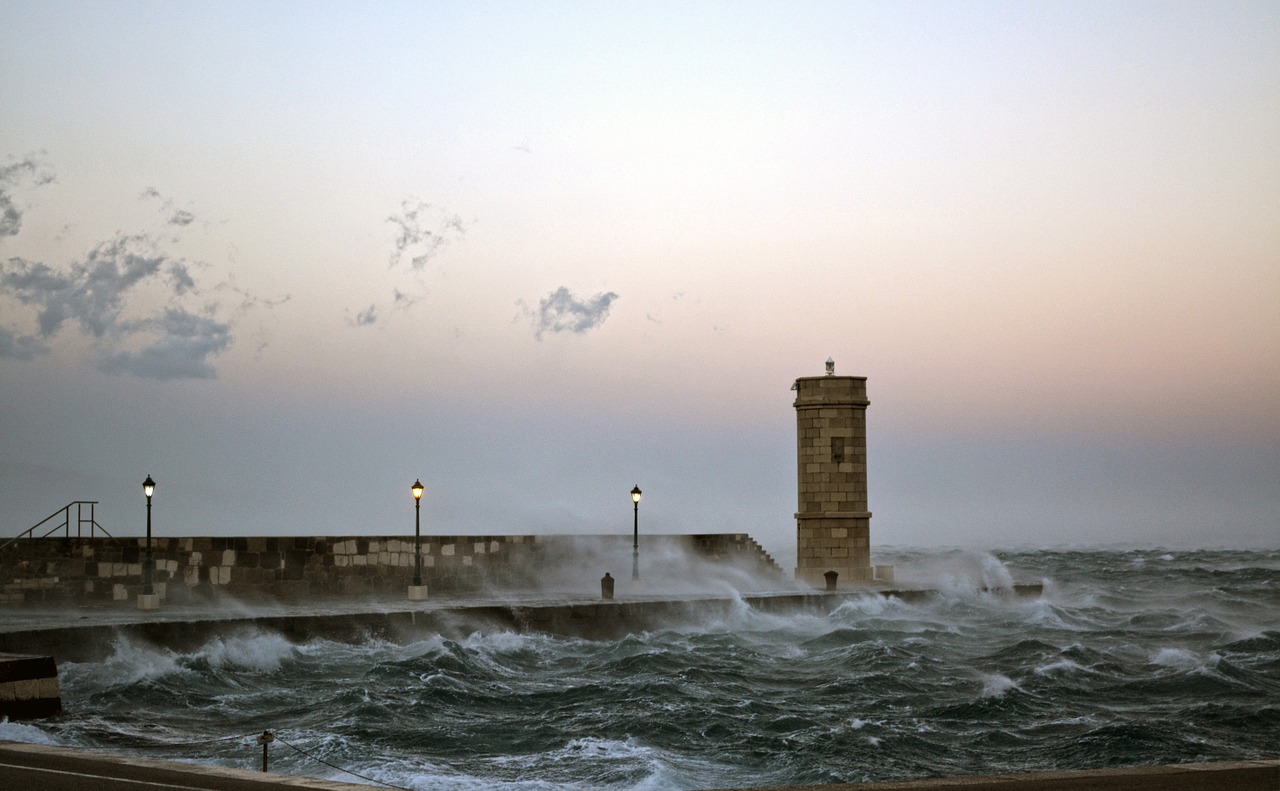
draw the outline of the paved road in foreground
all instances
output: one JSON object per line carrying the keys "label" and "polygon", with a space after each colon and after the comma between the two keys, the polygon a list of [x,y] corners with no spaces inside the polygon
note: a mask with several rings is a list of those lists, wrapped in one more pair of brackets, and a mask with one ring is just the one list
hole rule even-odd
{"label": "paved road in foreground", "polygon": [[[48,746],[0,741],[0,789],[55,791],[300,791],[371,791],[379,786],[361,785],[301,777],[277,775]],[[1225,791],[1275,791],[1280,788],[1280,759],[1008,775],[998,775],[857,784],[777,787],[755,791],[978,791]]]}
{"label": "paved road in foreground", "polygon": [[7,742],[0,742],[0,789],[36,789],[51,791],[298,791],[303,788],[324,791],[368,791],[377,787],[216,767],[196,766],[159,760],[84,751],[76,749]]}

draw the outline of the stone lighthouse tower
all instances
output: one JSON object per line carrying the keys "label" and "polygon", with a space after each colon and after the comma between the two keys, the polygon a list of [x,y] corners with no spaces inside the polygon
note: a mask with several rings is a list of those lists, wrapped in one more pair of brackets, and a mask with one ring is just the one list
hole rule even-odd
{"label": "stone lighthouse tower", "polygon": [[866,377],[835,376],[833,359],[826,360],[826,376],[801,377],[794,383],[798,449],[797,579],[822,588],[827,571],[837,571],[839,586],[873,581],[870,555],[865,416],[867,406]]}

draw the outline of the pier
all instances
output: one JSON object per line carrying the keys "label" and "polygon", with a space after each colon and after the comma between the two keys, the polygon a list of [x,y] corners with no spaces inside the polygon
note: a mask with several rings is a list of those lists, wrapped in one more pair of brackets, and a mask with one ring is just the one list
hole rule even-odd
{"label": "pier", "polygon": [[[703,621],[724,616],[744,605],[763,612],[827,614],[846,601],[870,595],[918,601],[937,594],[929,589],[866,588],[832,592],[770,592],[730,596],[636,596],[605,600],[595,596],[556,596],[529,594],[439,596],[423,602],[383,599],[334,598],[301,603],[278,602],[244,605],[230,600],[168,607],[158,611],[139,612],[125,607],[29,607],[0,609],[0,650],[48,656],[57,661],[94,661],[110,654],[112,641],[120,636],[180,651],[195,649],[213,636],[253,629],[278,633],[297,643],[317,637],[354,643],[371,637],[408,641],[427,634],[462,636],[478,630],[532,632],[606,640],[670,624]],[[1042,592],[1039,584],[1019,584],[996,595],[1037,596]]]}
{"label": "pier", "polygon": [[[412,641],[426,634],[465,635],[477,630],[514,630],[607,639],[638,630],[720,618],[744,606],[770,613],[828,613],[847,601],[868,596],[889,596],[917,602],[939,594],[927,589],[868,587],[857,591],[809,592],[779,591],[736,596],[631,597],[609,600],[588,596],[509,595],[480,597],[472,595],[441,596],[427,601],[332,599],[304,604],[276,603],[230,612],[231,603],[176,606],[160,611],[139,611],[125,606],[0,608],[0,649],[41,654],[62,661],[92,661],[110,654],[113,640],[123,637],[180,651],[194,649],[212,637],[254,630],[273,631],[297,642],[315,638],[355,641],[371,638]],[[252,744],[247,746],[244,770],[45,745],[0,743],[0,779],[12,787],[153,789],[158,788],[256,791],[305,788],[351,791],[372,786],[252,771],[255,762]],[[1212,788],[1228,791],[1273,791],[1280,787],[1280,760],[1270,759],[1093,770],[940,778],[905,781],[776,787],[766,791],[1157,791]],[[1031,598],[1041,594],[1040,585],[1020,585],[988,594]]]}

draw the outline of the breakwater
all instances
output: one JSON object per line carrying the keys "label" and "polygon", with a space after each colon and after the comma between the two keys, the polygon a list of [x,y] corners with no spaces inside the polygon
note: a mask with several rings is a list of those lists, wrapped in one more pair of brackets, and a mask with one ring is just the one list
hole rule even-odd
{"label": "breakwater", "polygon": [[[939,594],[927,589],[868,589],[857,592],[774,593],[736,596],[696,596],[606,601],[584,598],[558,601],[534,600],[509,602],[449,600],[417,606],[372,602],[362,605],[332,600],[318,603],[314,611],[220,614],[216,608],[196,609],[160,617],[141,616],[125,620],[81,615],[75,611],[46,610],[51,626],[36,628],[6,628],[0,632],[0,650],[53,657],[58,663],[95,661],[111,654],[120,639],[177,652],[192,652],[212,639],[267,631],[295,643],[318,639],[350,643],[377,640],[406,643],[434,635],[456,640],[477,632],[537,633],[596,640],[619,639],[627,635],[675,625],[728,619],[742,609],[777,615],[802,614],[821,617],[850,601],[870,595],[917,603]],[[1039,584],[1018,584],[1002,591],[1000,595],[1035,597],[1043,590]]]}
{"label": "breakwater", "polygon": [[[107,653],[98,659],[59,663],[64,714],[46,721],[0,727],[0,737],[229,766],[250,767],[260,751],[252,737],[266,730],[308,752],[272,755],[275,771],[341,779],[317,758],[405,788],[533,790],[551,788],[649,791],[821,784],[1274,759],[1280,638],[1275,629],[1277,552],[1026,552],[990,553],[884,550],[902,585],[928,579],[937,593],[915,597],[835,594],[781,612],[749,595],[689,596],[689,608],[619,637],[580,637],[600,596],[560,595],[383,604],[386,625],[350,640],[282,634],[246,619],[291,614],[262,607],[230,619],[226,606],[203,613],[238,625],[175,630],[152,641],[139,632],[106,630]],[[417,632],[419,611],[467,609],[469,605],[501,607],[487,617],[512,623],[523,607],[560,606],[564,632],[476,627],[483,610]],[[159,623],[179,619],[178,606],[145,613],[108,607],[62,609],[58,626],[115,627],[108,617]],[[1003,579],[1044,580],[1044,595],[1025,597],[982,591]],[[291,613],[348,619],[351,613],[305,603]],[[648,583],[654,598],[672,582],[654,577]],[[642,604],[639,595],[620,591],[619,605]],[[13,608],[0,608],[0,618],[28,617]]]}
{"label": "breakwater", "polygon": [[[413,536],[269,536],[207,537],[152,537],[153,586],[162,601],[179,602],[222,594],[253,600],[303,600],[314,597],[386,595],[403,592],[413,579],[417,554]],[[631,536],[423,536],[420,543],[421,575],[432,593],[539,588],[559,579],[598,577],[611,567],[616,575],[629,565]],[[1,604],[132,602],[143,589],[146,539],[51,537],[17,541],[0,551]],[[644,560],[703,561],[751,575],[781,578],[783,572],[757,542],[745,534],[649,535],[641,539]]]}

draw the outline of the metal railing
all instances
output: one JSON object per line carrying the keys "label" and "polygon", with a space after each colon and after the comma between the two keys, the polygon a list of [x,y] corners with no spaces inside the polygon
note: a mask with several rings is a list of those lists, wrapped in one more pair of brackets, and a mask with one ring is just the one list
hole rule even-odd
{"label": "metal railing", "polygon": [[[88,525],[88,538],[95,538],[95,531],[99,531],[107,537],[119,541],[95,520],[95,507],[98,501],[72,501],[21,533],[0,545],[0,551],[24,537],[30,540],[47,537],[60,530],[64,530],[66,539],[71,537],[71,527],[74,520],[76,538],[83,538],[85,526]],[[61,515],[61,521],[48,528],[48,523]],[[44,533],[36,536],[36,532],[47,527]],[[76,513],[73,521],[71,512],[74,507]],[[85,515],[86,505],[88,513],[87,519]]]}

